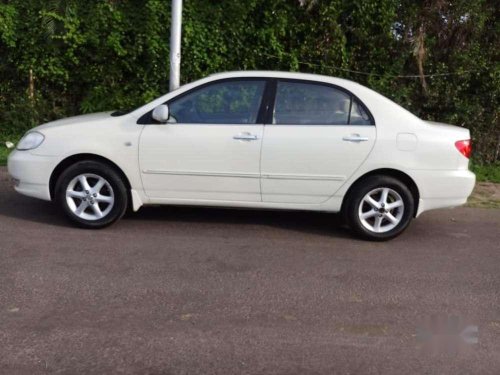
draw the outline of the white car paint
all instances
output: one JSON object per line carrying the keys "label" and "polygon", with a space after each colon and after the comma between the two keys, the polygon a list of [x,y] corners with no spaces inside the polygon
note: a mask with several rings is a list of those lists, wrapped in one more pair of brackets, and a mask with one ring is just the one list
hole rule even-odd
{"label": "white car paint", "polygon": [[[376,126],[310,126],[280,125],[278,126],[266,126],[262,151],[261,171],[262,202],[306,204],[320,204],[325,202],[336,192],[367,158],[375,143],[376,137]],[[369,141],[357,143],[344,141],[343,137],[365,137]]]}
{"label": "white car paint", "polygon": [[[170,124],[162,126],[146,126],[141,134],[139,160],[146,195],[154,200],[171,199],[193,199],[261,202],[260,175],[260,156],[264,125],[242,125]],[[257,136],[257,141],[248,142],[234,139],[235,136],[250,134]]]}
{"label": "white car paint", "polygon": [[[127,178],[135,211],[146,204],[176,204],[311,210],[338,212],[341,208],[344,196],[355,181],[366,174],[381,169],[391,169],[403,172],[415,182],[419,192],[418,214],[430,209],[457,206],[465,203],[474,186],[476,176],[468,170],[468,159],[458,152],[454,145],[455,141],[471,138],[469,131],[459,127],[423,121],[385,97],[352,81],[336,78],[309,74],[255,71],[220,73],[186,85],[139,108],[127,115],[112,118],[109,113],[86,115],[55,121],[32,129],[43,134],[46,140],[37,148],[29,151],[14,151],[9,155],[8,166],[9,172],[16,181],[16,190],[22,194],[46,200],[52,200],[50,188],[51,176],[58,165],[68,158],[83,154],[97,155],[113,162]],[[177,124],[139,125],[137,121],[141,116],[176,96],[200,85],[222,79],[240,77],[264,77],[316,81],[337,85],[351,92],[363,102],[374,117],[376,126],[280,126],[262,124],[254,125],[185,125]],[[357,136],[367,138],[367,142],[349,142],[342,139]],[[235,138],[248,135],[255,136],[257,140],[250,142]]]}

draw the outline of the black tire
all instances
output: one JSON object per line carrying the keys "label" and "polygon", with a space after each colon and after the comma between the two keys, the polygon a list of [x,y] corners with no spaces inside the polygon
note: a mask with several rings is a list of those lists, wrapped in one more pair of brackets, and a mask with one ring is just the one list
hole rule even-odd
{"label": "black tire", "polygon": [[[412,193],[406,185],[396,178],[382,175],[374,175],[360,181],[354,187],[347,198],[348,200],[345,206],[345,215],[351,230],[361,237],[365,239],[377,241],[382,241],[391,239],[401,234],[409,225],[414,215],[415,203]],[[380,188],[389,188],[396,192],[401,198],[404,203],[401,219],[395,227],[385,232],[380,233],[369,229],[363,224],[359,215],[360,206],[364,197],[370,192]],[[387,224],[390,222],[386,219],[382,219]]]}
{"label": "black tire", "polygon": [[[127,189],[124,182],[119,174],[114,168],[106,164],[96,161],[88,160],[78,162],[68,167],[59,177],[56,184],[55,195],[55,200],[57,204],[62,210],[68,219],[75,224],[83,228],[94,229],[98,229],[103,228],[112,224],[121,218],[126,212],[128,205],[128,196]],[[66,192],[69,185],[76,177],[83,174],[87,174],[99,176],[106,180],[112,188],[112,193],[114,200],[113,204],[109,211],[104,217],[94,220],[87,220],[76,215],[70,207],[66,198]],[[103,204],[94,202],[93,204],[102,205]],[[76,202],[81,203],[78,197]],[[107,207],[107,202],[103,206]]]}

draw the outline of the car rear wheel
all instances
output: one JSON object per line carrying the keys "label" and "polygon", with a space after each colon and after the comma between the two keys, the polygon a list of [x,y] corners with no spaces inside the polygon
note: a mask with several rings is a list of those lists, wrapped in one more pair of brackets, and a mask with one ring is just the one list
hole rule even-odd
{"label": "car rear wheel", "polygon": [[350,195],[347,207],[347,216],[349,224],[352,230],[362,237],[371,240],[387,240],[395,237],[402,233],[408,226],[413,217],[414,209],[414,199],[412,194],[408,187],[396,178],[388,176],[371,176],[358,183]]}
{"label": "car rear wheel", "polygon": [[68,218],[74,223],[82,227],[96,229],[105,227],[120,219],[125,213],[128,203],[126,187],[118,173],[108,165],[94,161],[81,161],[67,168],[59,178],[56,187],[56,201]]}

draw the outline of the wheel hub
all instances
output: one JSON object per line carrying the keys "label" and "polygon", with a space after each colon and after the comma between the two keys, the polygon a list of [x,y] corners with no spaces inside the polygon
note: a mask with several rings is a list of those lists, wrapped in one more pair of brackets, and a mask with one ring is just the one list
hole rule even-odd
{"label": "wheel hub", "polygon": [[96,203],[95,199],[97,196],[97,194],[96,193],[92,193],[88,191],[87,190],[85,196],[83,200],[86,201],[87,201],[92,205]]}

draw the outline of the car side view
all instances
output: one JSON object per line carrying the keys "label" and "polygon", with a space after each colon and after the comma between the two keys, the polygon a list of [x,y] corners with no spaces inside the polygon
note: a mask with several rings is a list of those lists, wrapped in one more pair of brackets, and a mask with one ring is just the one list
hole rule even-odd
{"label": "car side view", "polygon": [[145,204],[190,205],[341,212],[354,232],[367,239],[382,240],[393,238],[405,230],[413,218],[428,210],[465,204],[475,184],[475,175],[467,169],[471,150],[470,132],[464,128],[421,120],[385,97],[355,82],[337,78],[309,74],[255,71],[220,73],[186,85],[131,112],[98,113],[59,120],[31,129],[8,158],[8,169],[20,194],[56,202],[73,222],[85,228],[102,228],[120,219],[129,206],[135,211]]}

